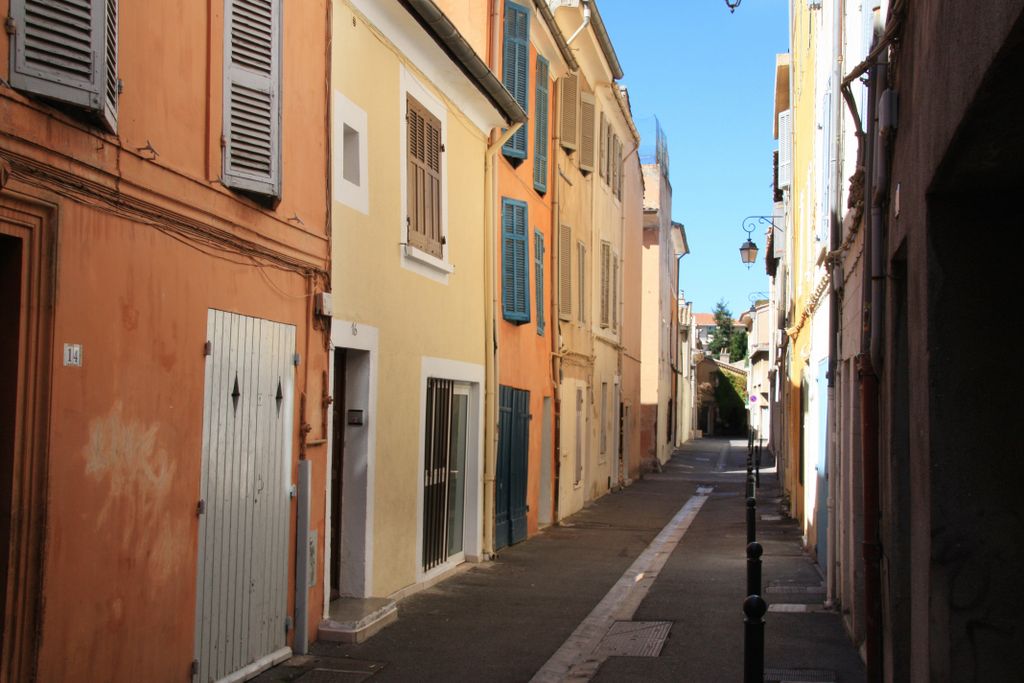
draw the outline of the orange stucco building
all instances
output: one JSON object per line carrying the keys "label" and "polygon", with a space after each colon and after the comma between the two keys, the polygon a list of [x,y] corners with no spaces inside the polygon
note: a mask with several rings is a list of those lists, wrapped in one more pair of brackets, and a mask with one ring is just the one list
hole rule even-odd
{"label": "orange stucco building", "polygon": [[319,621],[319,610],[302,611],[301,602],[322,602],[322,585],[296,592],[296,523],[308,517],[312,550],[322,553],[324,497],[303,494],[324,489],[326,324],[315,309],[328,289],[327,9],[325,0],[298,3],[215,0],[201,3],[83,2],[48,17],[28,0],[2,0],[10,31],[0,35],[0,306],[3,389],[0,398],[0,482],[2,497],[3,644],[0,680],[206,681],[284,657]]}

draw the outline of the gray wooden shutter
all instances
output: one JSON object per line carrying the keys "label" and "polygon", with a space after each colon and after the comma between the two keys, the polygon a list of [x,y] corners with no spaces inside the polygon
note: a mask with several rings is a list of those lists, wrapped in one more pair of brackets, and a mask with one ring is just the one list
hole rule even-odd
{"label": "gray wooden shutter", "polygon": [[779,160],[779,187],[783,189],[790,189],[792,181],[792,133],[791,129],[792,123],[791,110],[786,110],[779,113],[778,118]]}
{"label": "gray wooden shutter", "polygon": [[578,145],[578,125],[579,93],[578,76],[574,73],[568,73],[559,80],[559,134],[561,145],[566,150],[576,150]]}
{"label": "gray wooden shutter", "polygon": [[442,220],[441,213],[441,121],[410,95],[407,99],[407,129],[408,133],[407,172],[407,206],[408,244],[438,258],[443,258]]}
{"label": "gray wooden shutter", "polygon": [[595,143],[595,99],[592,93],[582,92],[581,99],[579,123],[580,129],[580,146],[579,167],[582,172],[589,173],[594,171]]}
{"label": "gray wooden shutter", "polygon": [[572,251],[572,232],[570,227],[566,225],[561,225],[559,233],[559,248],[558,252],[559,264],[559,289],[558,293],[559,309],[559,318],[567,321],[571,319],[572,309],[572,286],[571,273]]}
{"label": "gray wooden shutter", "polygon": [[116,131],[118,87],[117,70],[117,0],[11,0],[10,15],[13,25],[10,79],[14,88],[67,103],[94,113],[110,131]]}
{"label": "gray wooden shutter", "polygon": [[281,88],[280,64],[281,22],[281,0],[225,0],[224,96],[223,183],[230,188],[278,198],[281,188],[280,104]]}

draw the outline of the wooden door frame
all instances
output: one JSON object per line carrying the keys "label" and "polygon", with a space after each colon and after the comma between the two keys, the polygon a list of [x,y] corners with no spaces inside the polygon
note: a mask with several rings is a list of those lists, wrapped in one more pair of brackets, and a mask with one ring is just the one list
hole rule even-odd
{"label": "wooden door frame", "polygon": [[56,249],[59,220],[58,199],[47,193],[34,197],[35,191],[13,179],[0,187],[0,233],[21,239],[23,248],[23,293],[19,335],[20,340],[11,506],[20,513],[12,517],[9,550],[9,566],[7,598],[3,613],[3,640],[0,659],[0,681],[32,680],[35,676],[42,620],[42,591],[46,534],[46,481],[52,371]]}

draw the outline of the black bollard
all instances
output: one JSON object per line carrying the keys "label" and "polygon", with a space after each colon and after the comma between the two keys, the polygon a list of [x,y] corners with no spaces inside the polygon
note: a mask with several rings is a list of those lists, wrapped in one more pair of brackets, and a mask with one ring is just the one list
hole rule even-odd
{"label": "black bollard", "polygon": [[763,548],[757,541],[748,543],[746,550],[747,560],[747,595],[762,595],[762,562]]}
{"label": "black bollard", "polygon": [[747,540],[748,544],[756,541],[756,500],[753,496],[747,498],[746,504]]}
{"label": "black bollard", "polygon": [[758,595],[749,595],[743,603],[743,610],[745,615],[744,624],[744,683],[763,683],[764,671],[764,616],[767,610],[767,603]]}
{"label": "black bollard", "polygon": [[756,487],[760,489],[760,476],[761,454],[761,446],[757,444],[754,461],[755,483]]}

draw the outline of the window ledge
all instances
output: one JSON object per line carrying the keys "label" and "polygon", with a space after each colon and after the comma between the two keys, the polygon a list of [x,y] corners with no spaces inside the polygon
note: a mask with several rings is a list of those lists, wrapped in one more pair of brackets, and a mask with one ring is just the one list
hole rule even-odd
{"label": "window ledge", "polygon": [[433,256],[413,246],[406,244],[404,247],[404,256],[408,258],[429,266],[444,274],[453,274],[455,267],[446,261]]}

